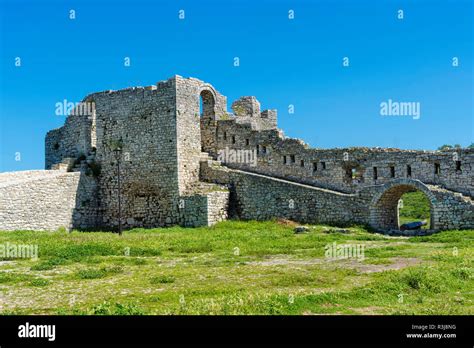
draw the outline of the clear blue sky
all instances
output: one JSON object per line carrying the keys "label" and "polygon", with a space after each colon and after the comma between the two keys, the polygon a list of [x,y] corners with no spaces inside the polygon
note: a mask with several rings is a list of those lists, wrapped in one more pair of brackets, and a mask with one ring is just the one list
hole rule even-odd
{"label": "clear blue sky", "polygon": [[[95,91],[150,85],[176,74],[188,77],[196,77],[212,84],[223,94],[228,96],[228,104],[242,95],[256,95],[264,108],[276,108],[279,112],[279,125],[288,136],[301,138],[314,147],[376,146],[421,149],[434,149],[445,143],[467,145],[474,141],[473,105],[473,6],[470,0],[354,1],[329,0],[315,1],[139,1],[44,1],[0,0],[0,135],[0,171],[44,168],[44,137],[47,131],[64,124],[64,117],[55,115],[55,104],[64,99],[74,102]],[[380,103],[388,100],[421,102],[421,118],[380,116]],[[350,57],[350,67],[342,67],[342,57]],[[69,9],[76,10],[76,20],[69,20]],[[178,20],[179,9],[185,9],[185,20]],[[399,8],[404,10],[404,20],[396,19]],[[131,57],[131,67],[124,67],[124,57]],[[233,67],[233,57],[240,57],[240,67]],[[459,67],[452,67],[452,57],[459,57]],[[294,20],[287,19],[290,8],[296,12]],[[295,105],[295,114],[288,114],[288,104]],[[21,57],[22,67],[15,67],[15,57]],[[15,161],[15,152],[20,152],[22,161]]]}

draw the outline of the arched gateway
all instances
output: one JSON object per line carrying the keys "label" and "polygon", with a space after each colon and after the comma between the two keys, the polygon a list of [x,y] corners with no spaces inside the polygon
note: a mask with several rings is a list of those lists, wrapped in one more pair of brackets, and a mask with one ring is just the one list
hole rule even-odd
{"label": "arched gateway", "polygon": [[382,186],[374,196],[370,204],[370,213],[369,222],[371,226],[377,230],[381,230],[400,229],[398,203],[403,194],[418,190],[425,194],[430,203],[430,229],[437,230],[436,222],[437,220],[436,215],[438,202],[435,196],[428,187],[419,180],[409,179],[396,179]]}

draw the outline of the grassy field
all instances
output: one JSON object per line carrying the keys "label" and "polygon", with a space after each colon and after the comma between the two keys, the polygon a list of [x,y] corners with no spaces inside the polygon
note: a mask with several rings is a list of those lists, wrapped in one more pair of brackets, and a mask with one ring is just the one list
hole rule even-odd
{"label": "grassy field", "polygon": [[[122,236],[104,232],[35,232],[21,231],[0,233],[0,244],[34,244],[39,246],[39,259],[3,259],[0,263],[0,310],[3,314],[309,314],[474,314],[474,231],[448,231],[426,237],[389,237],[371,233],[358,226],[343,230],[326,226],[309,226],[309,231],[298,235],[293,232],[294,224],[286,221],[254,222],[227,221],[209,228],[188,229],[179,227],[147,230],[137,229],[125,232]],[[327,257],[325,246],[333,245],[364,246],[363,257],[332,259]]]}
{"label": "grassy field", "polygon": [[414,192],[409,192],[404,194],[401,198],[403,202],[403,207],[400,208],[399,213],[400,224],[416,221],[426,220],[428,224],[422,227],[424,229],[429,229],[430,215],[430,204],[428,199],[425,194],[420,191],[416,191]]}

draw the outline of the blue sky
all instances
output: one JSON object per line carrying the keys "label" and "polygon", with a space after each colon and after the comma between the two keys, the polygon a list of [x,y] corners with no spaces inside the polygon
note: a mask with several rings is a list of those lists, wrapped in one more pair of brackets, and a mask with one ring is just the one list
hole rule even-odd
{"label": "blue sky", "polygon": [[[76,102],[91,92],[154,84],[175,74],[196,77],[212,84],[228,98],[228,106],[241,95],[255,95],[263,108],[277,108],[279,113],[279,126],[288,136],[301,138],[314,147],[378,146],[411,149],[434,149],[445,143],[467,146],[474,141],[473,99],[473,6],[470,0],[354,1],[329,0],[321,1],[142,1],[48,1],[0,0],[0,171],[39,169],[44,167],[44,136],[48,130],[63,125],[65,117],[55,115],[55,104],[65,99]],[[389,100],[404,102],[420,102],[421,118],[380,116],[380,103]],[[124,67],[124,57],[131,57],[131,67]],[[459,57],[459,67],[452,67],[452,57]],[[70,9],[76,10],[76,20],[69,19]],[[179,9],[185,10],[185,20],[178,19]],[[398,9],[404,10],[404,20],[397,19]],[[21,57],[21,67],[15,67],[15,57]],[[240,67],[234,67],[234,57],[240,57]],[[343,57],[349,57],[349,67],[343,67]],[[294,114],[287,113],[289,104],[294,105]],[[294,10],[294,20],[288,18],[289,9]],[[21,161],[14,157],[19,151]]]}

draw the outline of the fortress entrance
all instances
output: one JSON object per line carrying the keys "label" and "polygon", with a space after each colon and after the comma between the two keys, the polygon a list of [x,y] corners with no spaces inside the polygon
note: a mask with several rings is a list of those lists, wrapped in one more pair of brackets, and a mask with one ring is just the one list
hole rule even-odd
{"label": "fortress entrance", "polygon": [[397,181],[386,184],[381,189],[374,197],[370,206],[370,225],[377,230],[382,230],[399,229],[402,224],[408,222],[419,221],[427,219],[427,225],[431,229],[437,229],[434,225],[434,212],[433,205],[436,204],[436,199],[429,189],[423,184],[415,180],[404,180],[407,182],[399,182]]}

